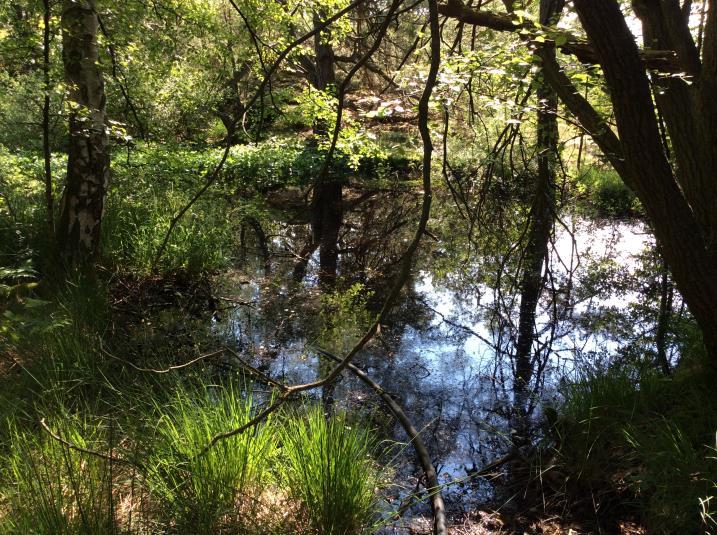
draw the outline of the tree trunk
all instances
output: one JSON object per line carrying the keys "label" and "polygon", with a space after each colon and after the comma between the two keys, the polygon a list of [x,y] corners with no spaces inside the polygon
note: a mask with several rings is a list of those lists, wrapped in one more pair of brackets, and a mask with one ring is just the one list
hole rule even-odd
{"label": "tree trunk", "polygon": [[[335,64],[335,56],[333,48],[330,41],[331,37],[331,32],[327,29],[315,34],[314,41],[315,63],[315,84],[316,88],[322,91],[326,91],[336,84]],[[316,11],[313,16],[313,21],[316,28],[323,23],[324,13]]]}
{"label": "tree trunk", "polygon": [[45,188],[46,220],[48,243],[50,247],[54,246],[55,229],[54,212],[54,201],[51,166],[50,135],[50,92],[51,88],[50,71],[50,34],[51,9],[49,0],[43,0],[43,21],[44,25],[43,30],[43,92],[44,92],[42,121],[43,137],[44,176]]}
{"label": "tree trunk", "polygon": [[316,206],[320,211],[321,223],[319,252],[320,256],[319,282],[324,285],[330,286],[335,282],[338,260],[338,238],[343,216],[342,201],[342,184],[338,179],[328,176],[319,186],[314,198]]}
{"label": "tree trunk", "polygon": [[656,336],[655,340],[657,352],[657,362],[665,375],[670,375],[671,371],[669,360],[667,354],[667,334],[671,318],[672,312],[673,292],[672,285],[669,279],[669,271],[666,263],[662,257],[662,263],[661,270],[660,299],[660,303],[656,329]]}
{"label": "tree trunk", "polygon": [[105,97],[102,73],[99,67],[99,52],[97,44],[98,18],[93,2],[89,0],[65,0],[62,13],[63,59],[70,108],[69,121],[69,146],[67,176],[57,231],[60,250],[64,260],[70,264],[76,264],[95,258],[99,250],[101,223],[105,196],[108,186],[110,161],[108,149],[108,135],[105,126]]}
{"label": "tree trunk", "polygon": [[[619,171],[636,192],[654,226],[656,236],[678,287],[702,331],[707,348],[717,363],[717,267],[708,246],[712,231],[700,224],[699,208],[694,211],[683,194],[687,188],[678,186],[678,181],[664,153],[647,75],[639,57],[637,46],[616,0],[575,0],[574,4],[583,26],[600,60],[610,92],[618,130],[623,162]],[[705,42],[703,72],[711,55],[717,55],[717,38]],[[703,123],[699,130],[708,142],[713,138],[716,125],[710,125],[711,132],[705,132],[706,127]],[[693,158],[708,157],[702,154],[700,145],[691,148]],[[703,196],[710,197],[712,188],[697,187]],[[705,75],[710,84],[714,72]],[[706,198],[708,205],[714,205],[714,199]],[[715,50],[707,50],[708,43]]]}
{"label": "tree trunk", "polygon": [[[320,253],[320,261],[319,280],[322,285],[332,286],[336,278],[338,259],[338,249],[337,242],[343,216],[342,203],[342,185],[340,180],[333,176],[330,167],[323,176],[318,177],[314,185],[314,191],[312,201],[312,236],[314,244],[318,244]],[[331,91],[336,83],[335,65],[333,48],[330,42],[330,32],[324,31],[316,34],[314,42],[315,58],[315,77],[316,89],[324,92]],[[327,135],[328,126],[325,121],[318,119],[314,125],[314,136],[319,137]],[[319,25],[322,21],[322,14],[315,12],[314,17],[314,24]]]}
{"label": "tree trunk", "polygon": [[[585,98],[581,96],[555,59],[541,50],[536,51],[543,61],[543,73],[562,101],[590,135],[627,185],[635,191],[652,223],[677,287],[700,327],[708,350],[717,366],[717,213],[717,183],[713,178],[717,163],[717,10],[711,1],[702,36],[696,46],[692,41],[688,19],[676,0],[633,0],[633,7],[643,21],[645,37],[650,45],[665,46],[675,54],[653,50],[639,51],[617,0],[574,0],[573,5],[589,38],[589,46],[562,46],[562,50],[573,54],[587,62],[598,61],[603,68],[606,84],[613,106],[619,137]],[[465,6],[458,0],[450,0],[441,6],[442,13],[466,23],[484,26],[503,31],[520,31],[510,17],[499,16]],[[689,83],[652,73],[661,86],[655,98],[668,125],[678,171],[673,172],[661,142],[646,68],[690,75]]]}
{"label": "tree trunk", "polygon": [[533,355],[532,350],[535,337],[535,325],[536,311],[543,288],[543,266],[548,253],[548,245],[555,215],[555,175],[558,134],[557,125],[557,96],[541,79],[537,92],[539,102],[537,133],[538,169],[536,188],[530,215],[531,220],[528,232],[528,239],[523,256],[520,289],[521,298],[515,360],[515,391],[516,404],[522,412],[526,410],[529,386],[533,370]]}

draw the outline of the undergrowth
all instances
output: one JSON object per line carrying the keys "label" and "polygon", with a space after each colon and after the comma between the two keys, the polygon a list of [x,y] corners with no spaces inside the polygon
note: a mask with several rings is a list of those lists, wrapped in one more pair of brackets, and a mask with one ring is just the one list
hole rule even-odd
{"label": "undergrowth", "polygon": [[564,403],[560,406],[549,431],[555,445],[541,467],[541,480],[558,482],[551,490],[553,496],[562,496],[564,506],[570,507],[582,497],[591,496],[595,518],[608,518],[619,509],[638,515],[652,533],[694,533],[714,524],[717,465],[715,457],[715,433],[717,429],[717,400],[713,394],[717,374],[707,362],[698,357],[684,359],[671,377],[662,376],[655,371],[625,367],[594,371],[566,387]]}
{"label": "undergrowth", "polygon": [[[278,412],[250,429],[221,441],[203,453],[212,436],[244,425],[271,400],[264,387],[236,374],[218,371],[210,362],[201,362],[189,368],[163,375],[133,370],[126,362],[140,358],[112,336],[117,320],[109,306],[107,284],[97,278],[77,276],[70,281],[34,288],[36,302],[28,307],[28,289],[2,300],[14,312],[0,333],[0,352],[9,365],[0,376],[0,533],[95,534],[135,532],[200,533],[364,533],[378,519],[378,495],[383,468],[370,456],[376,453],[371,432],[359,425],[347,426],[348,417],[341,412],[327,421],[319,409],[306,408],[306,422],[302,410]],[[154,357],[144,354],[138,364],[164,369],[172,357],[166,348]],[[311,468],[310,476],[302,480],[296,471],[305,461]],[[324,500],[313,498],[316,486],[331,490]],[[113,352],[125,361],[109,357]],[[305,429],[300,438],[293,435]]]}
{"label": "undergrowth", "polygon": [[580,195],[582,211],[589,216],[603,218],[627,219],[640,216],[643,212],[640,203],[635,194],[622,180],[616,172],[611,169],[603,169],[593,165],[577,176],[577,190]]}
{"label": "undergrowth", "polygon": [[328,419],[320,407],[313,407],[305,414],[288,419],[283,427],[281,435],[284,453],[284,475],[290,495],[300,503],[314,532],[324,535],[347,535],[367,532],[379,520],[377,515],[379,498],[376,489],[380,483],[379,475],[381,471],[376,464],[377,443],[371,433],[347,417],[346,413],[340,412]]}
{"label": "undergrowth", "polygon": [[262,493],[272,485],[273,475],[271,469],[277,462],[277,431],[273,417],[269,417],[253,429],[221,441],[206,452],[201,451],[216,434],[238,428],[246,423],[254,416],[253,399],[234,384],[215,386],[204,386],[192,391],[179,387],[172,403],[157,405],[157,434],[149,461],[149,481],[152,492],[162,504],[160,515],[182,532],[213,533],[224,528],[245,532],[250,531],[256,519],[262,512]]}
{"label": "undergrowth", "polygon": [[[193,272],[227,267],[237,255],[239,234],[243,224],[259,221],[268,224],[265,194],[273,190],[289,187],[308,187],[323,165],[325,153],[318,148],[285,138],[272,138],[259,144],[238,145],[232,148],[217,180],[183,216],[170,236],[165,253],[156,267],[163,270],[183,268]],[[220,161],[223,148],[196,150],[179,145],[139,144],[131,148],[117,148],[112,159],[112,177],[102,224],[102,263],[108,269],[146,273],[153,267],[155,256],[172,220],[204,184]],[[34,153],[11,152],[0,145],[0,266],[17,267],[30,257],[43,272],[48,266],[40,266],[40,261],[53,257],[48,241],[45,221],[43,167],[42,156]],[[408,157],[396,157],[380,152],[376,154],[367,154],[354,161],[345,156],[336,156],[331,172],[347,181],[350,177],[368,184],[384,185],[389,182],[405,179],[413,163]],[[53,158],[53,173],[56,185],[64,182],[66,155],[56,154]],[[58,202],[61,195],[59,188],[54,194]]]}

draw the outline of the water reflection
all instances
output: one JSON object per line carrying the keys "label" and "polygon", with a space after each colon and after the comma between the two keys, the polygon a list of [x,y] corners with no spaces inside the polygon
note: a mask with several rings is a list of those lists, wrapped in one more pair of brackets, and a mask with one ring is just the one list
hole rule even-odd
{"label": "water reflection", "polygon": [[[474,471],[504,456],[511,449],[512,350],[517,301],[506,299],[503,290],[469,277],[462,281],[459,275],[433,270],[431,260],[436,251],[425,251],[404,298],[378,336],[353,361],[395,397],[414,421],[431,453],[442,482],[446,483],[445,498],[450,511],[466,511],[495,498],[495,487],[487,478],[467,479]],[[533,389],[533,408],[557,396],[561,379],[574,375],[577,363],[588,361],[600,353],[617,351],[619,341],[585,328],[580,318],[605,308],[625,307],[640,298],[636,291],[594,283],[595,271],[611,266],[627,276],[638,268],[637,253],[655,245],[651,236],[640,223],[596,223],[574,219],[556,230],[549,262],[552,280],[539,305],[536,347],[538,373]],[[216,331],[261,370],[286,383],[305,383],[321,377],[330,368],[313,348],[316,344],[338,353],[346,351],[361,332],[363,321],[340,316],[341,312],[327,305],[317,285],[318,258],[310,259],[303,285],[292,284],[291,262],[276,261],[273,278],[264,277],[262,269],[237,271],[222,278],[219,286],[223,299],[237,304],[214,326]],[[346,373],[331,392],[337,402],[372,413],[378,402],[372,392],[356,378]],[[384,251],[362,248],[360,280],[367,281],[370,268],[366,258],[397,258],[402,240],[399,232]],[[273,242],[279,258],[303,239],[300,231],[286,225]],[[411,462],[402,462],[396,479],[404,483],[403,497],[412,491],[421,475]],[[402,429],[378,411],[374,411],[374,425],[390,439],[405,441]],[[339,262],[345,273],[355,260],[347,251]],[[480,271],[481,258],[476,258],[476,266],[463,266],[463,274]],[[343,249],[350,251],[346,235]]]}

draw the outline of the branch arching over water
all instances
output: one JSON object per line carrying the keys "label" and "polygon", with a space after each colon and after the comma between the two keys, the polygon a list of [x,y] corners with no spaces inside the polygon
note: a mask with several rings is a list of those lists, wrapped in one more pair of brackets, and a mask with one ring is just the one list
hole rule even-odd
{"label": "branch arching over water", "polygon": [[[401,268],[395,283],[385,301],[377,318],[362,337],[354,346],[339,362],[327,376],[314,382],[290,386],[266,408],[242,426],[216,435],[198,452],[197,456],[203,455],[219,442],[237,435],[255,426],[280,407],[294,395],[306,391],[322,387],[334,381],[350,365],[353,358],[374,336],[392,308],[397,298],[410,276],[415,255],[429,220],[432,200],[431,171],[433,147],[428,124],[430,99],[436,82],[440,63],[440,33],[436,0],[428,0],[429,9],[431,41],[431,57],[430,68],[418,107],[418,116],[419,130],[423,144],[423,167],[422,171],[423,195],[421,214],[414,236],[403,257]],[[434,534],[445,535],[447,531],[445,520],[445,510],[438,488],[427,489],[433,496],[432,502],[434,517]]]}

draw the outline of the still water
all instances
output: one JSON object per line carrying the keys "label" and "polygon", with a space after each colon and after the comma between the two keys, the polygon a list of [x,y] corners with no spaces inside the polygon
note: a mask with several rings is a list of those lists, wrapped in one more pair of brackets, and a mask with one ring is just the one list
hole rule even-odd
{"label": "still water", "polygon": [[[512,364],[511,353],[519,301],[485,281],[462,281],[455,274],[432,271],[430,259],[440,254],[427,250],[401,300],[388,322],[354,361],[397,400],[420,431],[439,473],[449,511],[460,512],[498,499],[492,482],[484,478],[468,478],[472,472],[505,455],[509,449]],[[282,226],[272,242],[276,257],[271,274],[264,273],[262,260],[220,277],[217,292],[228,307],[215,321],[214,332],[246,359],[272,377],[289,384],[312,381],[326,374],[331,366],[312,349],[319,345],[339,354],[349,349],[371,317],[364,309],[372,302],[359,291],[345,302],[326,301],[316,283],[317,258],[310,259],[307,277],[298,287],[290,278],[290,251],[300,248],[292,243],[292,228]],[[540,368],[534,388],[534,421],[540,422],[540,407],[559,396],[561,382],[576,377],[576,369],[619,350],[621,341],[602,332],[582,327],[580,319],[607,310],[623,310],[641,298],[638,292],[620,285],[584,285],[580,282],[608,265],[617,278],[631,278],[640,265],[639,255],[654,245],[654,240],[642,224],[633,222],[591,222],[575,218],[556,227],[549,260],[551,278],[539,311],[535,349]],[[382,412],[376,395],[347,371],[330,392],[337,405],[360,409],[384,438],[399,443],[406,440],[403,430]],[[414,492],[421,473],[412,461],[412,449],[396,447],[396,501]],[[417,504],[407,515],[421,515],[423,505]],[[313,392],[318,399],[327,392]]]}

